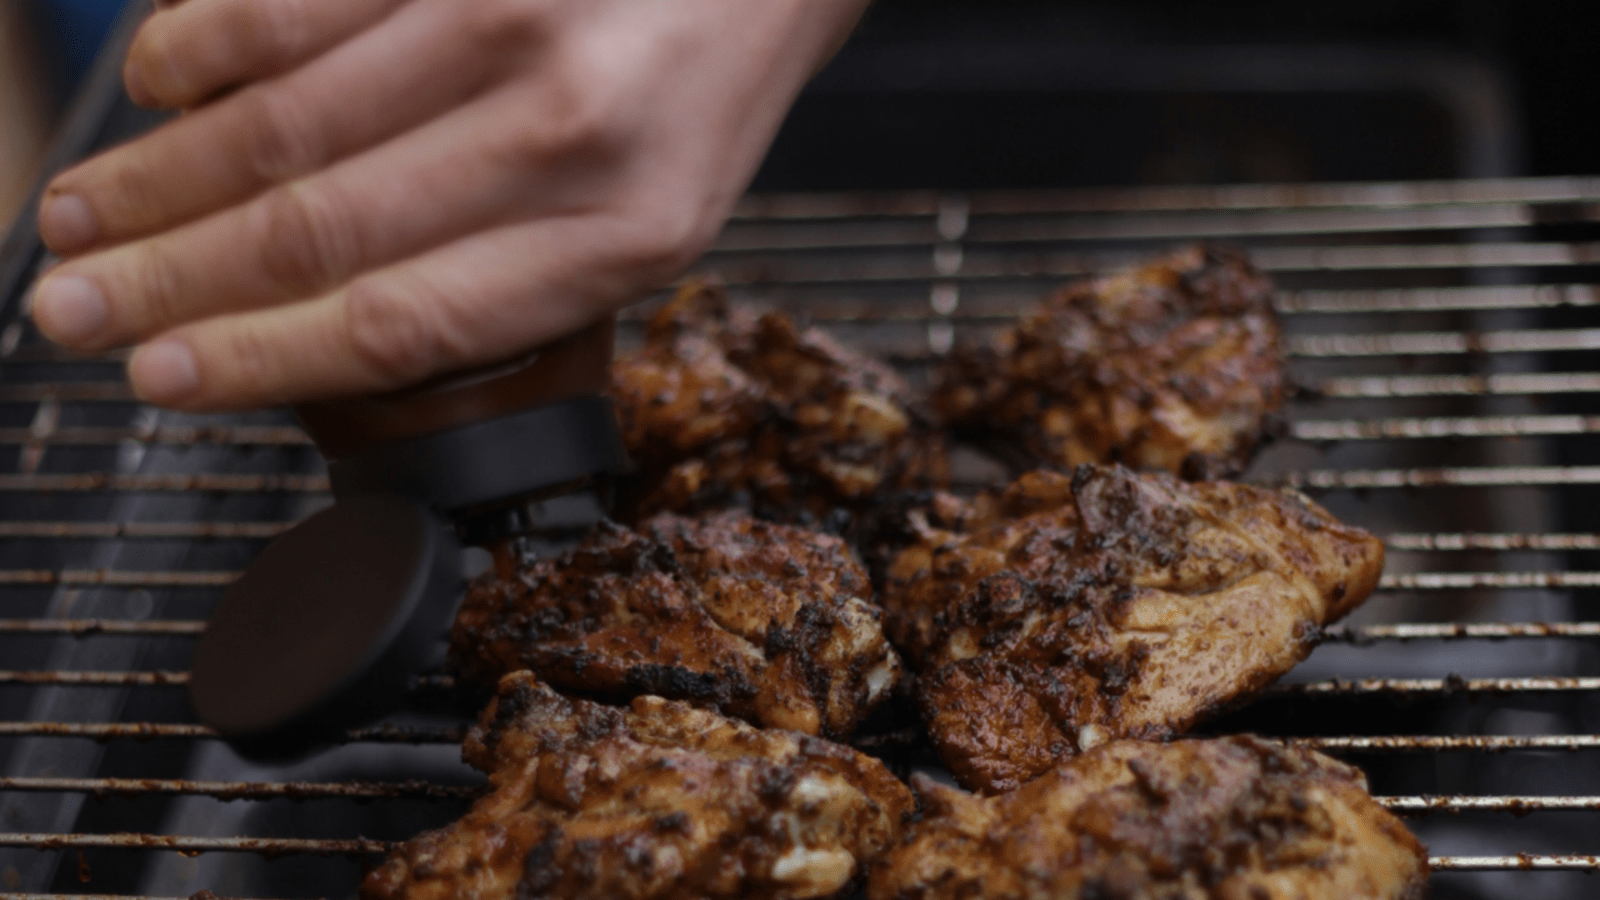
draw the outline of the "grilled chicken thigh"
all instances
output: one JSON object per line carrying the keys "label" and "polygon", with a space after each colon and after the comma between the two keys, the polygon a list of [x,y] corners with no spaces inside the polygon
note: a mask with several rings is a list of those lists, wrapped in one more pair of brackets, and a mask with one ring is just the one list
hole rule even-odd
{"label": "grilled chicken thigh", "polygon": [[1120,462],[1134,468],[1225,474],[1243,469],[1285,395],[1277,326],[1270,303],[1271,284],[1239,251],[1199,244],[1130,271],[1069,286],[1050,297],[986,348],[959,348],[950,355],[933,401],[936,412],[952,427],[1022,451],[1036,461],[1062,468],[1088,462]]}
{"label": "grilled chicken thigh", "polygon": [[914,806],[910,792],[875,760],[828,741],[784,731],[758,729],[705,710],[651,696],[638,697],[627,710],[561,697],[525,671],[508,675],[463,748],[466,761],[489,774],[491,790],[459,822],[408,841],[366,878],[360,895],[367,900],[534,900],[538,898],[595,898],[599,900],[701,900],[705,898],[809,898],[834,896],[894,839]]}
{"label": "grilled chicken thigh", "polygon": [[1360,771],[1321,755],[1242,736],[1164,744],[1128,741],[1103,745],[1004,796],[982,798],[917,777],[913,782],[922,800],[924,816],[901,844],[875,864],[868,886],[868,900],[1089,900],[1419,900],[1426,895],[1428,864],[1424,849],[1396,818],[1371,799]]}
{"label": "grilled chicken thigh", "polygon": [[892,560],[883,597],[890,637],[918,669],[918,704],[940,756],[964,786],[987,792],[1010,790],[1080,751],[1120,738],[1161,739],[1184,730],[1208,714],[1255,694],[1304,658],[1317,642],[1320,626],[1340,618],[1364,600],[1376,585],[1383,566],[1383,544],[1364,531],[1342,525],[1299,493],[1218,482],[1187,484],[1162,473],[1139,475],[1119,466],[1083,465],[1071,477],[1043,470],[1024,476],[1002,493],[967,504],[942,495],[926,513],[919,542]]}
{"label": "grilled chicken thigh", "polygon": [[906,383],[885,364],[843,347],[819,327],[801,327],[783,313],[729,305],[720,289],[691,282],[650,320],[643,348],[613,365],[612,390],[628,449],[643,465],[624,497],[624,516],[637,518],[661,510],[684,512],[743,503],[782,517],[825,515],[835,509],[860,509],[881,492],[929,484],[944,478],[943,446],[919,410]]}
{"label": "grilled chicken thigh", "polygon": [[902,664],[884,637],[866,574],[839,538],[793,527],[757,521],[742,512],[730,511],[696,520],[663,513],[635,530],[606,522],[574,550],[557,558],[532,561],[512,578],[487,573],[472,584],[458,616],[452,641],[452,660],[467,680],[487,685],[506,673],[527,667],[554,685],[619,698],[651,693],[711,706],[760,725],[843,737],[888,694],[899,675]]}

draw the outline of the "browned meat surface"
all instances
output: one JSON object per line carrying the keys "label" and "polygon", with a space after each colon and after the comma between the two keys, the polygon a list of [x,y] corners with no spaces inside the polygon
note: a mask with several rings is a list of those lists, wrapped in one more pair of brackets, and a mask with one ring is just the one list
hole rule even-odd
{"label": "browned meat surface", "polygon": [[1270,304],[1271,283],[1236,250],[1204,245],[1190,247],[1132,271],[1071,285],[1050,297],[987,348],[957,348],[947,363],[933,401],[936,412],[953,427],[1020,450],[1038,462],[1063,467],[1089,462],[1120,462],[1134,468],[1226,474],[1244,468],[1285,394],[1277,325]]}
{"label": "browned meat surface", "polygon": [[1130,741],[1103,745],[1007,795],[983,798],[914,778],[925,814],[901,844],[875,864],[868,886],[868,900],[1089,900],[1419,900],[1427,895],[1426,851],[1398,820],[1371,799],[1360,771],[1321,755],[1243,736],[1162,744]]}
{"label": "browned meat surface", "polygon": [[556,558],[528,562],[511,579],[490,573],[472,583],[457,619],[451,647],[454,666],[466,680],[490,684],[502,674],[527,667],[554,685],[619,698],[652,693],[706,705],[758,724],[843,737],[889,693],[902,664],[884,636],[866,574],[839,538],[792,527],[758,521],[741,512],[730,511],[696,520],[663,513],[635,530],[606,523],[574,550]]}
{"label": "browned meat surface", "polygon": [[920,671],[917,691],[925,722],[942,758],[964,786],[988,792],[1010,790],[1079,751],[1119,738],[1163,739],[1262,689],[1305,657],[1319,639],[1319,627],[1346,615],[1374,589],[1383,567],[1383,545],[1368,533],[1341,524],[1300,494],[1221,482],[1187,484],[1163,473],[1136,474],[1122,467],[1083,465],[1071,477],[1043,470],[1023,477],[1001,494],[967,505],[944,495],[930,509],[920,542],[894,558],[884,593],[890,637]]}
{"label": "browned meat surface", "polygon": [[784,731],[763,731],[705,710],[651,696],[636,698],[628,710],[564,698],[523,672],[509,675],[463,747],[466,761],[489,774],[491,790],[459,822],[408,841],[367,877],[360,893],[367,900],[533,900],[537,898],[595,898],[599,900],[699,900],[703,898],[805,898],[834,896],[894,840],[914,805],[909,791],[875,760],[828,741]]}
{"label": "browned meat surface", "polygon": [[801,327],[781,312],[730,306],[720,289],[691,282],[651,319],[642,349],[614,364],[612,389],[627,446],[642,469],[624,497],[624,516],[631,519],[662,510],[684,512],[742,503],[780,515],[823,515],[837,508],[859,509],[880,492],[926,485],[944,478],[943,444],[920,413],[905,382],[885,364],[845,348],[819,327]]}

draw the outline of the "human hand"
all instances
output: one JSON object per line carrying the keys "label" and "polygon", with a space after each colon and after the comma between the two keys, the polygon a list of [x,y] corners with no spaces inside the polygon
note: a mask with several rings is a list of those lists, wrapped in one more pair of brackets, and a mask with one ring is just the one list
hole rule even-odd
{"label": "human hand", "polygon": [[32,312],[44,334],[73,349],[96,352],[135,343],[128,372],[136,394],[152,403],[192,410],[239,408],[390,390],[442,373],[501,360],[578,329],[676,277],[707,247],[753,174],[796,93],[850,30],[864,0],[186,0],[149,18],[131,47],[124,78],[136,102],[194,111],[58,176],[41,202],[40,234],[66,261],[42,278]]}

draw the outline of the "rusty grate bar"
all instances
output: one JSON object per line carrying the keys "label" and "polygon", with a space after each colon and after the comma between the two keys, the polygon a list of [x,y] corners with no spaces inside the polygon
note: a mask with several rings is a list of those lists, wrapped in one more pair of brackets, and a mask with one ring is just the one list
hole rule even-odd
{"label": "rusty grate bar", "polygon": [[1379,399],[1448,396],[1526,395],[1588,393],[1600,392],[1600,373],[1575,373],[1571,374],[1519,374],[1480,376],[1471,375],[1331,377],[1311,387],[1311,391],[1323,397],[1337,399]]}
{"label": "rusty grate bar", "polygon": [[342,839],[243,838],[239,837],[221,838],[130,833],[82,834],[0,833],[0,846],[47,850],[70,849],[91,849],[170,850],[185,853],[214,852],[218,851],[255,853],[271,856],[294,854],[337,855],[365,855],[386,853],[393,845],[388,842],[361,838]]}
{"label": "rusty grate bar", "polygon": [[[1468,679],[1453,675],[1442,679],[1342,679],[1275,685],[1267,689],[1268,694],[1301,695],[1384,693],[1503,693],[1600,691],[1600,677],[1540,677]],[[0,672],[0,684],[46,684],[90,686],[153,685],[187,685],[188,673],[162,671],[114,672],[42,670],[30,671]],[[34,725],[44,726],[52,734],[57,727],[69,728],[62,736],[80,736],[74,729],[80,726],[96,727],[94,723],[46,723],[0,722],[0,736],[33,733],[27,729]],[[210,732],[175,732],[171,735],[160,735],[147,729],[167,727],[145,723],[119,723],[116,727],[128,726],[128,732],[108,732],[107,736],[211,736]],[[451,683],[447,678],[438,678],[431,681],[445,687]],[[1491,627],[1494,623],[1478,623],[1478,627]],[[180,730],[199,726],[177,725]],[[99,736],[85,731],[81,736]],[[1409,627],[1424,628],[1422,623]],[[1396,636],[1397,640],[1412,639]]]}
{"label": "rusty grate bar", "polygon": [[190,673],[173,671],[93,671],[41,670],[37,671],[0,671],[0,685],[17,685],[126,686],[188,685]]}
{"label": "rusty grate bar", "polygon": [[1278,311],[1285,314],[1335,314],[1497,310],[1504,309],[1535,309],[1600,305],[1600,289],[1590,284],[1563,284],[1555,285],[1450,287],[1446,288],[1404,288],[1361,290],[1317,290],[1279,291],[1273,303]]}
{"label": "rusty grate bar", "polygon": [[1443,591],[1487,588],[1498,589],[1547,589],[1600,587],[1600,572],[1580,571],[1552,571],[1548,572],[1434,572],[1385,574],[1380,581],[1379,590],[1396,591]]}
{"label": "rusty grate bar", "polygon": [[85,619],[0,619],[0,634],[25,634],[89,636],[93,635],[174,636],[190,636],[202,633],[206,622],[198,620],[145,621],[137,620]]}
{"label": "rusty grate bar", "polygon": [[1385,542],[1389,549],[1400,551],[1536,550],[1566,551],[1571,550],[1600,550],[1600,534],[1554,534],[1460,533],[1398,533],[1387,536]]}
{"label": "rusty grate bar", "polygon": [[269,539],[279,535],[293,524],[288,522],[0,522],[0,538],[85,539],[155,539],[200,540]]}
{"label": "rusty grate bar", "polygon": [[[271,539],[292,526],[292,522],[0,522],[0,538],[83,539]],[[1600,534],[1527,534],[1408,533],[1391,535],[1385,540],[1391,550],[1415,551],[1520,550],[1600,550]],[[45,623],[50,628],[56,627],[52,620]],[[0,629],[7,627],[0,619]]]}
{"label": "rusty grate bar", "polygon": [[1600,870],[1600,856],[1590,855],[1545,855],[1524,853],[1511,856],[1444,856],[1430,857],[1430,867],[1435,871],[1489,871],[1502,870],[1543,871],[1562,870],[1591,872]]}
{"label": "rusty grate bar", "polygon": [[1436,812],[1457,812],[1480,811],[1508,812],[1519,815],[1538,811],[1585,811],[1600,810],[1600,796],[1424,795],[1403,796],[1374,796],[1374,800],[1394,812],[1406,815],[1418,815]]}
{"label": "rusty grate bar", "polygon": [[1362,645],[1381,641],[1499,639],[1522,638],[1600,638],[1600,622],[1524,623],[1468,622],[1443,623],[1404,623],[1362,626],[1333,625],[1323,628],[1322,634],[1324,641]]}
{"label": "rusty grate bar", "polygon": [[[0,900],[194,900],[194,896],[184,897],[166,897],[143,895],[83,894],[50,894],[28,893],[0,892]],[[255,900],[255,898],[242,898],[211,894],[218,900]]]}
{"label": "rusty grate bar", "polygon": [[238,572],[174,571],[141,571],[69,569],[65,570],[0,570],[0,585],[50,585],[93,586],[117,588],[223,588],[238,577]]}
{"label": "rusty grate bar", "polygon": [[1587,434],[1600,432],[1600,416],[1560,415],[1527,415],[1523,416],[1452,417],[1327,420],[1306,420],[1290,423],[1289,436],[1295,439],[1314,442],[1327,441],[1411,439],[1524,437]]}
{"label": "rusty grate bar", "polygon": [[165,426],[151,429],[119,427],[63,427],[40,433],[30,428],[0,428],[0,443],[27,443],[32,442],[65,445],[94,445],[113,444],[129,441],[150,444],[189,445],[202,444],[284,446],[310,446],[310,439],[300,428],[291,426],[215,425],[198,427]]}
{"label": "rusty grate bar", "polygon": [[[235,571],[23,570],[0,570],[0,585],[78,585],[114,588],[189,588],[212,589],[224,587],[236,580],[240,573]],[[1443,591],[1473,589],[1588,588],[1600,587],[1600,572],[1584,571],[1524,572],[1439,572],[1393,573],[1384,575],[1379,584],[1380,591]]]}
{"label": "rusty grate bar", "polygon": [[[77,738],[100,740],[127,739],[218,739],[217,733],[208,727],[195,724],[134,722],[122,723],[70,722],[0,722],[0,737],[19,736]],[[383,724],[346,732],[342,737],[344,743],[358,742],[408,744],[461,743],[467,729],[460,727],[438,728],[406,727]]]}
{"label": "rusty grate bar", "polygon": [[123,475],[100,472],[81,474],[0,474],[0,492],[191,492],[214,493],[326,493],[329,489],[327,477],[318,475],[270,474],[249,474]]}
{"label": "rusty grate bar", "polygon": [[1600,466],[1537,467],[1473,467],[1416,469],[1342,470],[1311,470],[1285,475],[1275,483],[1302,489],[1373,489],[1384,488],[1544,486],[1600,483]]}
{"label": "rusty grate bar", "polygon": [[976,192],[965,195],[920,191],[861,194],[836,193],[768,194],[743,197],[736,208],[735,221],[855,218],[893,216],[937,216],[945,205],[957,201],[972,215],[1024,215],[1055,213],[1338,208],[1342,207],[1401,208],[1424,206],[1499,203],[1564,203],[1600,201],[1600,179],[1581,177],[1453,180],[1448,181],[1190,186]]}
{"label": "rusty grate bar", "polygon": [[1289,336],[1283,341],[1287,355],[1314,358],[1515,353],[1594,350],[1600,347],[1600,329],[1551,329],[1547,330],[1511,330],[1479,333],[1461,332],[1430,332]]}
{"label": "rusty grate bar", "polygon": [[[1424,417],[1353,420],[1308,420],[1291,423],[1289,435],[1297,440],[1316,441],[1441,438],[1484,438],[1584,434],[1600,432],[1600,416],[1554,415],[1476,417]],[[43,434],[24,428],[0,429],[0,444],[108,445],[129,441],[151,444],[195,445],[203,443],[236,446],[310,446],[309,439],[302,430],[292,427],[216,426],[205,428],[158,429],[154,431],[126,428],[61,429]]]}
{"label": "rusty grate bar", "polygon": [[1321,681],[1274,685],[1264,692],[1270,696],[1321,696],[1375,694],[1502,694],[1583,692],[1600,690],[1600,677],[1543,677],[1471,679],[1453,676],[1441,679],[1333,679]]}
{"label": "rusty grate bar", "polygon": [[[1600,622],[1516,623],[1484,622],[1461,622],[1457,623],[1404,623],[1362,626],[1331,625],[1323,629],[1323,640],[1360,644],[1386,640],[1436,639],[1579,638],[1600,637]],[[80,636],[113,635],[197,636],[204,631],[206,622],[199,620],[141,621],[93,619],[64,620],[14,619],[0,621],[0,633]],[[111,684],[124,673],[105,673],[108,680],[96,683]],[[41,683],[48,678],[48,673],[39,673],[31,683]],[[444,686],[442,678],[430,678],[429,682]]]}
{"label": "rusty grate bar", "polygon": [[1450,751],[1465,751],[1497,753],[1515,751],[1572,751],[1600,749],[1600,735],[1460,735],[1428,736],[1359,736],[1303,737],[1281,739],[1288,745],[1331,752],[1413,752],[1432,753]]}
{"label": "rusty grate bar", "polygon": [[[1030,244],[1116,240],[1183,240],[1362,233],[1379,234],[1402,232],[1524,227],[1556,220],[1518,202],[1464,206],[1441,206],[1383,210],[1361,209],[1307,210],[1280,209],[1245,211],[1195,210],[1107,214],[1058,214],[1045,219],[1035,214],[1019,221],[988,214],[968,215],[969,225],[960,239],[969,244]],[[931,246],[942,236],[939,219],[921,216],[872,221],[854,220],[848,227],[762,228],[740,222],[720,235],[714,250],[726,253],[760,253],[850,249],[913,249]],[[1600,217],[1600,207],[1568,205],[1559,210],[1560,221],[1585,221]]]}
{"label": "rusty grate bar", "polygon": [[[957,271],[940,270],[931,253],[909,252],[892,257],[824,254],[808,257],[773,255],[740,260],[742,254],[712,250],[698,271],[717,274],[724,283],[734,287],[791,286],[846,286],[939,281],[969,283],[1075,277],[1125,267],[1148,258],[1147,251],[1096,252],[1035,250],[1013,253],[977,248],[965,254]],[[1337,272],[1579,266],[1600,264],[1600,244],[1510,242],[1430,245],[1347,246],[1254,248],[1250,254],[1256,265],[1269,272]]]}
{"label": "rusty grate bar", "polygon": [[0,779],[0,791],[87,793],[97,797],[116,796],[136,796],[148,794],[209,796],[224,800],[317,799],[416,799],[449,800],[469,799],[481,793],[481,787],[464,785],[442,785],[420,780],[396,782],[281,782],[203,781],[167,779],[14,777]]}
{"label": "rusty grate bar", "polygon": [[[0,538],[127,539],[271,539],[293,525],[288,522],[0,522]],[[1390,549],[1409,551],[1531,550],[1600,550],[1600,534],[1528,534],[1407,533],[1391,535],[1385,539]]]}

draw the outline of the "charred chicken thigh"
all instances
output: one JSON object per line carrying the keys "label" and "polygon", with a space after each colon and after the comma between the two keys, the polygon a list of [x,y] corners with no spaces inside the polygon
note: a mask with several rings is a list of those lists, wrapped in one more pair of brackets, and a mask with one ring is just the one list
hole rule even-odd
{"label": "charred chicken thigh", "polygon": [[914,805],[910,792],[877,761],[835,743],[786,731],[762,730],[708,711],[653,696],[638,697],[627,710],[561,697],[527,672],[509,674],[463,747],[466,761],[489,774],[490,790],[460,821],[406,842],[366,878],[360,894],[366,900],[529,900],[536,898],[675,900],[760,897],[780,900],[829,897],[839,892],[894,840]]}
{"label": "charred chicken thigh", "polygon": [[869,900],[1090,900],[1419,900],[1426,895],[1427,855],[1413,835],[1367,794],[1364,776],[1356,769],[1316,753],[1243,736],[1167,743],[1124,741],[1100,746],[1008,794],[985,799],[923,779],[912,781],[922,799],[924,818],[873,869],[867,893]]}
{"label": "charred chicken thigh", "polygon": [[1305,657],[1319,640],[1319,627],[1345,615],[1373,591],[1383,567],[1383,545],[1368,533],[1343,525],[1299,493],[1222,482],[1184,483],[1163,473],[1137,474],[1119,466],[1083,465],[1071,477],[1043,470],[1022,477],[999,496],[984,496],[972,505],[941,495],[925,513],[920,540],[892,560],[883,597],[890,637],[918,670],[918,702],[939,755],[963,785],[986,793],[1010,790],[1080,751],[1120,738],[1163,739],[1261,690]]}
{"label": "charred chicken thigh", "polygon": [[1243,470],[1285,395],[1277,324],[1270,304],[1271,284],[1238,250],[1198,244],[1132,270],[1071,285],[1051,296],[987,347],[958,347],[948,359],[932,402],[938,415],[956,429],[1023,452],[1036,462],[1063,468],[1087,462],[1120,462],[1136,469],[1186,470],[1203,478]]}
{"label": "charred chicken thigh", "polygon": [[605,522],[577,548],[559,557],[528,562],[513,578],[490,572],[472,583],[456,621],[451,652],[454,668],[469,681],[490,685],[504,673],[527,668],[555,686],[616,698],[657,694],[715,708],[763,726],[843,737],[890,692],[902,665],[884,636],[866,573],[839,538],[794,527],[758,521],[741,512],[728,511],[696,520],[663,513],[634,530]]}
{"label": "charred chicken thigh", "polygon": [[649,322],[642,348],[613,365],[612,391],[628,448],[642,468],[624,494],[623,517],[640,517],[662,510],[685,512],[743,503],[782,517],[819,516],[840,508],[859,509],[881,492],[935,483],[944,477],[943,447],[900,376],[881,362],[844,347],[819,327],[801,327],[785,314],[729,304],[722,290],[697,281],[684,286]]}

